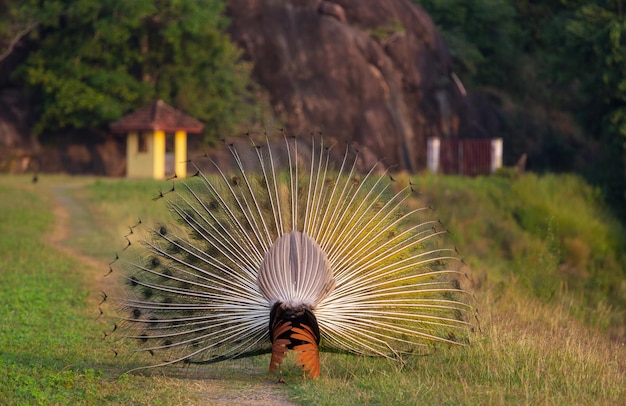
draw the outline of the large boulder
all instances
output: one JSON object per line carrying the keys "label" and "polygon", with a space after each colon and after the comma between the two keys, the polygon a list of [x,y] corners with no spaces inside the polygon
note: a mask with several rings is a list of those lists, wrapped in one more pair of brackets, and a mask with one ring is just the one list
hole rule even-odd
{"label": "large boulder", "polygon": [[268,91],[273,107],[290,132],[302,133],[317,130],[345,139],[355,140],[373,155],[383,157],[410,171],[422,169],[426,164],[426,141],[429,136],[455,137],[463,127],[464,89],[451,70],[451,58],[428,13],[408,0],[228,0],[228,14],[232,20],[230,34],[254,64],[253,77]]}

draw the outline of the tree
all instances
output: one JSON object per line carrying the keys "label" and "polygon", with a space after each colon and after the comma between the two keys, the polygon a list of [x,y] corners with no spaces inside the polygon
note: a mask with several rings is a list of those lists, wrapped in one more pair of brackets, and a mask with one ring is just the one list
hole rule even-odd
{"label": "tree", "polygon": [[41,8],[38,2],[8,2],[5,6],[12,16],[12,26],[7,29],[9,19],[0,19],[0,33],[19,32],[19,26],[33,27],[27,37],[37,40],[35,48],[13,76],[15,80],[22,81],[41,102],[40,117],[33,130],[36,134],[68,128],[101,127],[155,98],[160,98],[205,122],[208,135],[214,137],[233,128],[235,124],[244,120],[251,111],[249,67],[240,60],[240,52],[223,32],[228,22],[223,16],[224,2],[219,0],[111,0],[104,2],[93,0],[47,0]]}
{"label": "tree", "polygon": [[4,60],[12,54],[23,38],[35,30],[38,26],[40,21],[47,20],[49,4],[43,5],[39,5],[37,1],[28,0],[18,3],[7,0],[0,0],[0,61]]}
{"label": "tree", "polygon": [[551,46],[560,49],[561,58],[552,58],[551,63],[553,76],[557,82],[569,85],[577,94],[576,102],[571,107],[580,118],[589,136],[599,140],[604,147],[605,155],[596,165],[594,176],[596,180],[604,184],[608,199],[616,206],[622,217],[626,218],[625,200],[626,196],[626,37],[626,20],[621,0],[582,2],[572,5],[555,19],[546,36]]}
{"label": "tree", "polygon": [[[578,170],[604,189],[609,201],[626,220],[624,197],[626,186],[626,25],[623,0],[414,0],[428,11],[444,36],[456,63],[456,68],[474,88],[490,89],[506,100],[502,113],[510,132],[502,136],[518,145],[519,153],[535,149],[534,163],[541,162],[535,169],[544,170]],[[576,155],[583,156],[580,150],[593,145],[594,159],[577,159]],[[529,131],[522,131],[528,125]]]}
{"label": "tree", "polygon": [[477,0],[473,1],[459,0],[413,0],[419,4],[430,14],[445,38],[448,47],[456,63],[456,68],[467,81],[474,84],[496,86],[506,86],[511,84],[510,80],[511,72],[515,70],[519,44],[521,40],[522,32],[516,21],[517,15],[515,9],[509,0]]}

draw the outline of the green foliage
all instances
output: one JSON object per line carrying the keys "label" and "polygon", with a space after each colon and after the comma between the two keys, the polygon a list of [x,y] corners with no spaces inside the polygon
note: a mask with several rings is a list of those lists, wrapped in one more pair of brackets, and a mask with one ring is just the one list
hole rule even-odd
{"label": "green foliage", "polygon": [[594,2],[589,4],[570,5],[552,21],[552,25],[546,28],[545,36],[549,45],[554,46],[559,45],[562,53],[559,58],[553,54],[548,56],[553,78],[559,83],[568,84],[578,81],[583,96],[582,107],[582,115],[591,129],[598,131],[594,136],[600,136],[602,128],[609,133],[626,137],[626,19],[617,2]]}
{"label": "green foliage", "polygon": [[547,44],[552,48],[561,50],[563,56],[558,59],[546,52],[546,58],[551,76],[560,89],[566,89],[564,105],[573,111],[586,130],[587,137],[598,141],[603,149],[601,157],[591,166],[589,177],[605,186],[606,199],[615,206],[622,217],[626,219],[626,158],[625,152],[626,122],[626,18],[621,1],[596,1],[594,2],[577,2],[564,6],[565,10],[554,18],[545,33]]}
{"label": "green foliage", "polygon": [[431,15],[438,26],[443,32],[444,37],[457,65],[456,68],[463,77],[476,84],[483,84],[487,83],[494,86],[507,86],[510,81],[511,73],[516,70],[518,53],[517,48],[521,39],[521,29],[516,22],[517,15],[513,4],[508,0],[479,0],[475,1],[451,0],[419,0],[415,2],[423,6]]}
{"label": "green foliage", "polygon": [[456,68],[464,80],[492,94],[500,101],[505,132],[505,157],[511,165],[525,152],[527,156],[531,170],[550,171],[577,171],[603,187],[607,199],[619,216],[626,220],[626,186],[624,149],[626,132],[626,18],[623,1],[548,0],[544,1],[516,0],[414,0],[428,11],[444,36],[456,63]]}
{"label": "green foliage", "polygon": [[[597,327],[617,331],[626,328],[623,321],[626,308],[626,287],[622,282],[626,276],[626,258],[622,250],[626,242],[626,234],[622,226],[611,216],[603,205],[600,192],[575,175],[526,175],[513,179],[492,177],[488,178],[420,177],[417,183],[431,204],[439,211],[446,225],[453,231],[458,246],[463,248],[470,263],[499,270],[490,274],[490,278],[505,281],[516,280],[521,287],[544,301],[577,303],[571,306],[572,314]],[[608,306],[616,310],[609,317],[600,310]]]}
{"label": "green foliage", "polygon": [[[219,0],[158,1],[154,0],[97,2],[92,0],[68,1],[52,0],[39,10],[30,3],[10,5],[9,10],[17,20],[37,22],[37,29],[30,34],[37,45],[17,71],[16,78],[23,81],[41,100],[41,115],[34,129],[36,134],[67,128],[102,127],[133,109],[140,107],[155,98],[161,98],[204,122],[206,126],[206,135],[215,136],[248,119],[255,112],[250,102],[249,66],[240,61],[240,52],[223,32],[227,22],[222,15],[224,3]],[[0,20],[0,29],[8,30],[9,22]]]}
{"label": "green foliage", "polygon": [[[429,12],[446,40],[460,71],[466,79],[479,86],[499,87],[516,95],[525,95],[528,88],[535,92],[536,86],[524,79],[534,79],[542,86],[559,85],[552,90],[540,92],[540,102],[583,98],[590,106],[597,105],[604,111],[603,103],[624,104],[626,89],[625,74],[626,43],[623,38],[626,27],[626,20],[619,2],[590,1],[565,1],[557,0],[537,2],[524,0],[482,0],[470,2],[462,0],[414,0]],[[581,82],[578,86],[567,89],[568,95],[561,99],[557,93],[576,82]],[[613,122],[620,122],[623,113],[609,115]]]}

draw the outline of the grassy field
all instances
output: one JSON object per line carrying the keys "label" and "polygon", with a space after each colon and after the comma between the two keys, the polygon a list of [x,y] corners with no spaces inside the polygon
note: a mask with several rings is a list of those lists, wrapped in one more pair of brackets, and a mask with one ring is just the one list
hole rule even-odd
{"label": "grassy field", "polygon": [[[277,404],[287,397],[297,404],[626,404],[626,267],[624,230],[603,210],[598,193],[575,176],[525,176],[518,178],[494,177],[473,179],[426,176],[413,178],[420,192],[412,204],[432,205],[437,216],[448,226],[471,271],[480,327],[467,348],[442,348],[431,355],[408,359],[405,364],[349,355],[322,354],[322,377],[316,381],[305,381],[291,359],[285,372],[288,385],[272,385],[273,377],[267,374],[267,356],[191,369],[170,368],[143,375],[122,373],[137,364],[132,358],[116,357],[103,333],[105,321],[98,317],[99,290],[111,287],[104,276],[115,251],[124,248],[128,226],[166,214],[162,207],[151,199],[166,182],[44,176],[35,186],[25,177],[0,176],[0,404]],[[67,217],[64,230],[55,225],[55,217]]]}
{"label": "grassy field", "polygon": [[[116,357],[103,332],[112,328],[99,315],[100,290],[106,288],[107,263],[123,245],[119,232],[126,224],[120,217],[124,209],[115,209],[110,217],[103,216],[105,204],[92,205],[86,195],[99,181],[87,178],[44,177],[39,185],[31,185],[27,177],[0,177],[0,321],[0,405],[66,405],[71,404],[160,405],[233,404],[228,399],[282,399],[281,388],[275,387],[266,372],[267,361],[259,358],[222,363],[208,370],[170,369],[167,374],[158,371],[147,375],[128,375],[123,373],[137,365],[131,358]],[[60,200],[70,215],[60,231],[55,227],[53,207],[57,205]],[[136,193],[139,201],[143,200],[143,191],[124,186],[126,193]],[[54,246],[59,237],[63,237],[62,246]],[[141,212],[139,204],[133,208]],[[75,252],[84,254],[76,258]]]}

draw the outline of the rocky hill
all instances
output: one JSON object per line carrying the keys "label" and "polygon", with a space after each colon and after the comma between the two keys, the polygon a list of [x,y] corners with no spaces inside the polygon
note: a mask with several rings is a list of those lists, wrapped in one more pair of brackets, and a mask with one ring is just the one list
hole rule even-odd
{"label": "rocky hill", "polygon": [[[429,136],[487,135],[494,130],[485,127],[489,120],[478,118],[472,112],[489,110],[473,108],[475,98],[468,94],[452,70],[450,57],[441,36],[425,11],[408,0],[228,0],[227,13],[231,20],[230,35],[254,66],[253,77],[267,93],[278,120],[284,123],[290,133],[307,133],[313,129],[343,139],[354,140],[376,155],[411,171],[423,169],[426,164],[426,141]],[[56,141],[42,152],[37,142],[31,141],[27,129],[29,125],[28,103],[15,104],[11,100],[21,100],[19,95],[4,93],[0,91],[0,151],[0,168],[18,171],[33,164],[30,156],[38,156],[38,164],[42,170],[117,175],[124,173],[123,140],[100,133],[95,137],[72,136]]]}
{"label": "rocky hill", "polygon": [[431,136],[457,136],[460,132],[469,133],[467,100],[465,90],[452,71],[451,60],[441,37],[428,14],[422,9],[408,0],[338,0],[330,1],[308,0],[229,0],[228,13],[232,19],[231,35],[254,64],[254,77],[269,92],[274,109],[293,132],[317,129],[336,136],[351,139],[411,171],[424,168],[426,160],[426,139]]}

